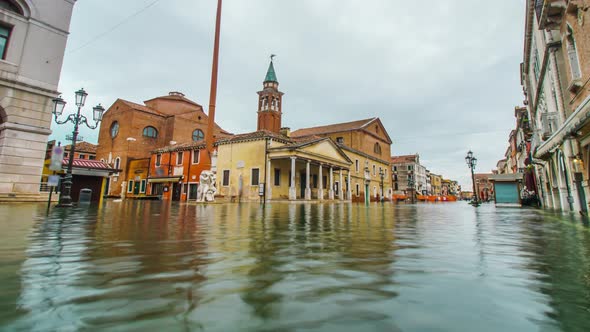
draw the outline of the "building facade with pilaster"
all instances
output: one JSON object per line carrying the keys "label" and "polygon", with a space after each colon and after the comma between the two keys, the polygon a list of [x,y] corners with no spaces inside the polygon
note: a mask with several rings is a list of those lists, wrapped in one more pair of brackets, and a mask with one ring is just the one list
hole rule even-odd
{"label": "building facade with pilaster", "polygon": [[40,196],[40,184],[48,137],[51,133],[53,99],[60,95],[57,91],[70,24],[75,0],[52,0],[50,6],[47,0],[0,0],[0,196],[9,195],[17,200],[19,196]]}

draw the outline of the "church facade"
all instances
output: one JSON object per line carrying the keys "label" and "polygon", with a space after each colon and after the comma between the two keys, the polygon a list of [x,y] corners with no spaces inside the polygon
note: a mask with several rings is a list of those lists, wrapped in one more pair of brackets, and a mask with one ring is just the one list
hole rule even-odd
{"label": "church facade", "polygon": [[[291,133],[289,128],[283,127],[282,119],[283,111],[283,93],[280,89],[272,60],[263,83],[263,90],[258,92],[257,131],[219,139],[216,144],[218,153],[217,170],[218,198],[230,200],[340,200],[368,202],[391,196],[391,182],[388,174],[390,147],[391,141],[379,119],[375,118],[347,123],[303,129]],[[348,138],[353,138],[355,142],[345,142],[341,136],[344,132]]]}

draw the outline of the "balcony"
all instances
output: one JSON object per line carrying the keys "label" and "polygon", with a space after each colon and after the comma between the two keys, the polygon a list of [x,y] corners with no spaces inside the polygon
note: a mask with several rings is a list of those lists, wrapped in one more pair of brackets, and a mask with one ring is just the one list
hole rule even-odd
{"label": "balcony", "polygon": [[535,0],[535,9],[540,29],[559,29],[566,9],[568,4],[566,0]]}

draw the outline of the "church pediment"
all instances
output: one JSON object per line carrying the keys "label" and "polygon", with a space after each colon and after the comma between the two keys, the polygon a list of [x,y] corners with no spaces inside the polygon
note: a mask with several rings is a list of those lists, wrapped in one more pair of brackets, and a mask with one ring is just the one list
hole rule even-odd
{"label": "church pediment", "polygon": [[302,143],[297,143],[269,149],[269,154],[271,158],[281,158],[294,156],[319,162],[329,163],[344,166],[348,166],[353,163],[342,150],[329,138],[322,138],[313,141]]}

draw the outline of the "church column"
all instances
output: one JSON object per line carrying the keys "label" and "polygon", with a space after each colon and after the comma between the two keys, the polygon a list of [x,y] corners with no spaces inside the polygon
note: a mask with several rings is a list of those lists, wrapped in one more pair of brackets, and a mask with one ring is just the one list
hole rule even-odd
{"label": "church column", "polygon": [[297,157],[291,157],[291,178],[290,180],[291,184],[289,190],[289,200],[296,200],[296,188],[295,181],[296,161]]}
{"label": "church column", "polygon": [[334,200],[334,191],[333,174],[333,169],[331,166],[330,168],[329,176],[330,180],[329,198],[330,200]]}
{"label": "church column", "polygon": [[344,187],[342,169],[340,169],[339,172],[339,185],[338,192],[339,198],[340,200],[344,200]]}
{"label": "church column", "polygon": [[351,201],[352,201],[352,195],[351,178],[351,172],[349,168],[348,172],[347,187],[347,199]]}
{"label": "church column", "polygon": [[305,200],[311,200],[311,195],[310,176],[310,161],[307,161],[306,168],[306,181],[305,196]]}
{"label": "church column", "polygon": [[320,162],[319,169],[319,174],[318,179],[319,183],[318,192],[318,200],[320,200],[320,201],[324,199],[323,188],[323,166]]}
{"label": "church column", "polygon": [[267,174],[266,185],[267,189],[266,196],[266,200],[268,201],[272,199],[272,182],[271,184],[272,174],[271,161],[272,160],[268,159],[267,164]]}

